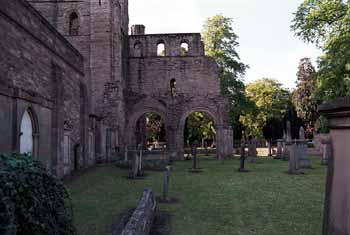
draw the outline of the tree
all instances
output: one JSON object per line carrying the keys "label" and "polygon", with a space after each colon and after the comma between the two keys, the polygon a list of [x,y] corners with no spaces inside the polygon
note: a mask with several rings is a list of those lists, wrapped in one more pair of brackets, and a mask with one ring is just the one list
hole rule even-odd
{"label": "tree", "polygon": [[319,102],[332,100],[340,96],[350,95],[350,2],[342,0],[305,0],[299,7],[296,13],[291,27],[295,34],[306,42],[314,43],[323,50],[324,54],[319,59],[318,65],[319,69],[315,75],[316,83],[316,88],[314,92],[314,96]]}
{"label": "tree", "polygon": [[205,140],[214,140],[216,135],[216,132],[212,118],[207,114],[202,112],[196,112],[191,114],[190,114],[186,121],[185,132],[185,142],[191,144],[195,141],[201,142]]}
{"label": "tree", "polygon": [[213,58],[223,70],[220,75],[221,87],[221,93],[229,98],[230,102],[230,117],[232,126],[236,130],[240,127],[239,118],[243,111],[246,107],[248,102],[245,96],[245,87],[242,79],[248,66],[241,62],[240,63],[240,58],[236,50],[239,45],[238,40],[238,36],[234,33],[232,25],[234,20],[220,15],[213,16],[215,17],[208,18],[203,27],[202,35],[205,47],[206,55]]}
{"label": "tree", "polygon": [[298,117],[302,119],[306,126],[306,136],[312,136],[314,132],[314,126],[316,121],[318,117],[317,107],[317,103],[313,96],[315,87],[315,83],[314,76],[316,71],[311,62],[310,58],[304,58],[300,60],[298,69],[297,78],[297,87],[293,94],[293,103],[295,106]]}
{"label": "tree", "polygon": [[164,141],[165,139],[165,128],[164,123],[160,115],[153,113],[147,113],[146,116],[146,122],[147,136],[147,140],[153,142],[160,141]]}
{"label": "tree", "polygon": [[290,95],[289,91],[283,88],[282,85],[275,80],[266,78],[264,78],[254,82],[246,86],[246,93],[251,103],[249,111],[242,115],[240,120],[245,127],[245,131],[247,136],[256,137],[264,137],[268,139],[272,138],[272,133],[278,130],[284,129],[280,127],[283,126],[282,121],[285,116],[286,112],[286,107],[288,107],[290,102]]}

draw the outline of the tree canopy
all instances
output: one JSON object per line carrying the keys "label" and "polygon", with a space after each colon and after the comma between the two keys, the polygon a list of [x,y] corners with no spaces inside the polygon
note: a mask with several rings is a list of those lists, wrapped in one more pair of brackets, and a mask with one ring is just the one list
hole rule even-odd
{"label": "tree canopy", "polygon": [[241,117],[241,121],[245,128],[246,135],[249,136],[271,138],[270,133],[274,131],[269,129],[280,129],[282,122],[290,103],[290,94],[288,90],[284,89],[280,83],[273,79],[263,78],[247,85],[246,90],[247,97],[250,101],[249,108]]}
{"label": "tree canopy", "polygon": [[316,82],[315,97],[319,102],[332,100],[340,96],[350,95],[350,2],[343,0],[304,0],[295,13],[293,22],[291,27],[296,36],[309,43],[314,43],[323,50],[324,54],[319,59],[318,66],[318,70],[316,74]]}
{"label": "tree canopy", "polygon": [[222,71],[220,75],[221,85],[221,93],[229,98],[231,106],[230,109],[230,115],[231,123],[237,134],[237,128],[240,128],[239,118],[243,111],[247,106],[247,100],[245,96],[245,87],[242,79],[248,66],[241,62],[239,55],[236,50],[239,45],[238,40],[238,36],[234,33],[233,26],[233,19],[221,15],[217,15],[207,19],[203,27],[202,35],[205,47],[206,55],[213,58],[218,64],[221,67]]}

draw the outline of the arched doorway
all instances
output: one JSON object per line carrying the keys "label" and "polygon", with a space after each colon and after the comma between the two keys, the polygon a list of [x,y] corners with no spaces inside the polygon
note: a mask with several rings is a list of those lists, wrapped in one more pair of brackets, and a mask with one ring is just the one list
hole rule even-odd
{"label": "arched doorway", "polygon": [[184,157],[187,157],[190,152],[191,146],[195,143],[199,148],[200,152],[204,153],[209,156],[209,152],[216,153],[216,129],[214,120],[211,115],[205,112],[193,112],[188,115],[186,119],[185,124],[183,131]]}
{"label": "arched doorway", "polygon": [[20,126],[20,141],[19,139],[20,145],[20,153],[23,154],[29,154],[33,156],[36,156],[36,149],[38,133],[37,126],[35,121],[35,117],[33,111],[29,108],[23,113]]}
{"label": "arched doorway", "polygon": [[135,130],[135,134],[137,146],[139,147],[141,146],[143,150],[150,150],[148,151],[157,150],[165,150],[167,146],[166,140],[166,136],[165,123],[161,115],[156,113],[150,112],[144,114],[137,120]]}

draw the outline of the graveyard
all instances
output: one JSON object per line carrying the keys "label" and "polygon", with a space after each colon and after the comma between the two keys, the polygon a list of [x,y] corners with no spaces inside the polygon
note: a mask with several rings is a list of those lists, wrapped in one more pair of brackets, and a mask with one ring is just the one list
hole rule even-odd
{"label": "graveyard", "polygon": [[249,235],[350,235],[350,0],[342,0],[244,1],[234,0],[212,1],[182,0],[175,1],[99,0],[70,1],[66,0],[0,0],[0,234],[9,235]]}
{"label": "graveyard", "polygon": [[[248,173],[241,173],[237,171],[239,167],[239,156],[234,160],[230,160],[220,163],[211,156],[199,155],[199,166],[203,171],[197,175],[188,171],[192,166],[192,161],[176,162],[171,172],[169,188],[169,196],[177,198],[179,202],[167,204],[157,203],[158,210],[168,216],[165,224],[167,228],[165,233],[152,233],[157,234],[262,234],[270,235],[276,234],[321,234],[324,196],[326,175],[326,168],[322,166],[320,157],[310,157],[314,168],[306,170],[304,175],[288,175],[288,161],[276,160],[266,157],[259,156],[256,164],[250,163],[250,157],[247,158],[246,169],[250,169]],[[163,179],[163,172],[145,171],[145,179],[132,181],[127,178],[128,170],[119,169],[112,165],[94,168],[81,176],[66,183],[72,196],[75,219],[79,234],[103,234],[111,230],[111,225],[120,219],[120,215],[135,207],[145,186],[153,189],[157,197],[162,195]]]}

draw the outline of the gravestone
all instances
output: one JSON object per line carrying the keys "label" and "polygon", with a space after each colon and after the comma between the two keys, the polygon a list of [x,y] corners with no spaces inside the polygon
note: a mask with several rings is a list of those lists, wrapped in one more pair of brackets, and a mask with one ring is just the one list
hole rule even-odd
{"label": "gravestone", "polygon": [[166,166],[164,174],[163,185],[163,198],[161,198],[165,201],[168,201],[169,199],[169,188],[170,174],[171,166]]}
{"label": "gravestone", "polygon": [[299,132],[299,139],[304,140],[305,140],[305,131],[303,127],[301,125]]}
{"label": "gravestone", "polygon": [[272,140],[270,140],[267,142],[268,146],[268,156],[270,157],[274,156],[272,154]]}
{"label": "gravestone", "polygon": [[307,141],[305,138],[305,131],[303,127],[300,127],[299,134],[299,139],[300,140],[296,141],[297,149],[298,152],[297,153],[299,158],[299,162],[300,168],[312,168],[312,164],[310,159],[308,155],[307,154]]}
{"label": "gravestone", "polygon": [[139,157],[137,153],[138,152],[134,152],[133,154],[132,163],[132,171],[131,178],[136,179],[139,175]]}
{"label": "gravestone", "polygon": [[256,163],[257,161],[257,140],[254,138],[250,140],[249,145],[249,155],[251,158],[251,163]]}
{"label": "gravestone", "polygon": [[192,169],[195,170],[198,168],[197,156],[197,152],[198,142],[196,141],[194,141],[191,147],[192,159]]}
{"label": "gravestone", "polygon": [[240,168],[237,170],[240,172],[247,172],[247,170],[245,168],[245,144],[244,140],[241,144],[240,149]]}
{"label": "gravestone", "polygon": [[300,174],[300,170],[298,154],[299,151],[297,147],[297,144],[292,144],[291,142],[287,142],[286,144],[288,148],[289,153],[289,157],[288,172],[290,174]]}
{"label": "gravestone", "polygon": [[284,145],[283,141],[284,142],[282,139],[278,139],[280,140],[277,140],[277,154],[275,159],[282,159],[283,155],[283,143]]}
{"label": "gravestone", "polygon": [[332,153],[332,143],[330,138],[328,138],[322,141],[323,147],[322,166],[323,165],[328,165],[328,162],[331,157]]}

